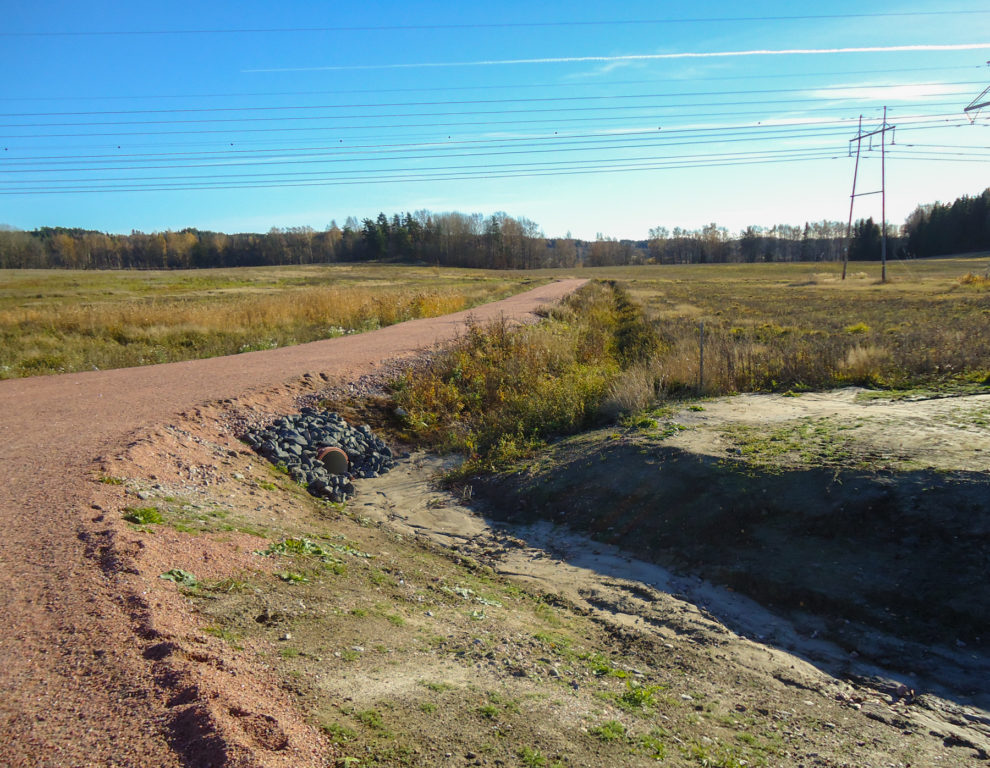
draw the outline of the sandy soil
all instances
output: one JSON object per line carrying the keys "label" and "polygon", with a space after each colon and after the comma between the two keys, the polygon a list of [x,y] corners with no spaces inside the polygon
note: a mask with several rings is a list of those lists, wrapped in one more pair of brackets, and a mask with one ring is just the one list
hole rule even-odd
{"label": "sandy soil", "polygon": [[725,427],[731,425],[759,426],[764,431],[799,420],[836,423],[842,427],[844,443],[857,445],[860,455],[876,469],[930,468],[935,470],[990,472],[990,395],[953,396],[949,397],[921,396],[892,399],[858,388],[851,387],[834,392],[807,393],[792,397],[774,395],[748,394],[705,402],[698,411],[683,410],[678,413],[676,422],[688,428],[670,437],[669,445],[712,456],[725,456],[731,442],[723,434]]}
{"label": "sandy soil", "polygon": [[[476,508],[452,499],[440,506],[427,478],[444,470],[443,461],[419,454],[382,480],[360,482],[358,491],[365,490],[362,512],[405,533],[429,538],[488,565],[503,575],[519,578],[547,592],[560,595],[580,609],[663,644],[688,642],[718,648],[719,663],[840,701],[869,701],[867,715],[882,722],[898,722],[950,744],[970,747],[980,754],[990,754],[990,711],[954,694],[959,688],[987,678],[990,662],[983,653],[967,647],[927,647],[917,676],[885,668],[842,647],[810,625],[769,609],[733,590],[687,574],[677,574],[659,564],[634,557],[626,550],[588,537],[568,527],[548,521],[508,524],[483,517]],[[804,409],[789,408],[786,398],[762,397],[759,412],[743,409],[747,419],[787,418],[795,413],[828,413],[835,416],[857,406],[852,392],[816,395]],[[719,423],[721,406],[738,415],[736,398],[711,403],[705,418],[708,424]],[[879,407],[903,414],[911,409],[886,403]],[[698,447],[712,444],[696,434],[691,440]],[[939,758],[918,756],[920,766]],[[973,753],[959,752],[955,759],[963,760]],[[877,643],[883,643],[882,633],[874,633]],[[940,402],[938,411],[951,407]],[[986,695],[976,697],[986,705]]]}
{"label": "sandy soil", "polygon": [[100,495],[112,496],[113,486],[97,483],[101,468],[129,446],[134,447],[153,425],[167,424],[181,412],[194,416],[203,404],[264,392],[265,407],[291,410],[296,396],[324,388],[329,378],[348,382],[374,370],[382,361],[410,355],[456,334],[470,316],[482,321],[500,314],[519,319],[576,288],[583,281],[571,280],[548,285],[498,303],[441,318],[412,321],[371,333],[265,352],[160,366],[0,382],[0,524],[4,532],[0,554],[6,580],[0,596],[0,748],[7,766],[49,766],[308,765],[323,762],[327,748],[265,679],[241,675],[210,654],[176,654],[167,639],[185,621],[180,605],[149,602],[132,559],[141,543],[117,536],[123,525],[106,513]]}

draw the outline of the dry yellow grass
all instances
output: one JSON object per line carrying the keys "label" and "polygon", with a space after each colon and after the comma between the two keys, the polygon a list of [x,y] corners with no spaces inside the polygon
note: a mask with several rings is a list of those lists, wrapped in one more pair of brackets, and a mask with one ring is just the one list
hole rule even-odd
{"label": "dry yellow grass", "polygon": [[[976,385],[990,378],[990,310],[986,298],[990,278],[982,277],[990,267],[987,257],[890,262],[887,284],[879,283],[879,264],[858,262],[841,281],[841,264],[751,264],[618,267],[583,270],[583,275],[619,280],[651,316],[664,343],[650,377],[668,393],[696,392],[699,381],[699,323],[705,322],[704,394],[821,389],[853,384],[884,387]],[[611,394],[615,404],[640,402],[647,388],[644,377],[631,374],[612,386],[624,389]]]}
{"label": "dry yellow grass", "polygon": [[959,279],[960,284],[967,287],[979,290],[990,290],[990,273],[979,275],[968,272]]}
{"label": "dry yellow grass", "polygon": [[414,318],[436,316],[501,298],[535,283],[519,276],[476,271],[379,266],[223,270],[166,273],[9,271],[0,274],[0,378],[122,367],[214,356],[295,344],[367,330]]}

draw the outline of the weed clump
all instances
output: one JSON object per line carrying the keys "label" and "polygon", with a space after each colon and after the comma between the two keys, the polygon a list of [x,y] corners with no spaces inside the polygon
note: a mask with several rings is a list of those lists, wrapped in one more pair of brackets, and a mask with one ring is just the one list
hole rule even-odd
{"label": "weed clump", "polygon": [[123,515],[123,519],[129,522],[140,525],[155,524],[160,524],[164,522],[161,512],[155,507],[141,507],[139,508],[128,508]]}

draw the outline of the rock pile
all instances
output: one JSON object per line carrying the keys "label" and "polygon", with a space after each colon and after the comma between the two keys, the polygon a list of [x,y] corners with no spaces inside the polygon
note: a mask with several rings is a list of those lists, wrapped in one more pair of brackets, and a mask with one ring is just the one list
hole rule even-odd
{"label": "rock pile", "polygon": [[[305,484],[312,495],[340,503],[351,497],[355,493],[351,478],[376,478],[395,466],[391,451],[380,438],[374,435],[368,426],[352,427],[339,414],[306,407],[297,415],[283,417],[267,428],[247,432],[242,439],[257,452],[275,465],[283,464],[295,481]],[[349,461],[349,472],[345,474],[331,474],[317,456],[326,447],[336,447],[345,452]]]}

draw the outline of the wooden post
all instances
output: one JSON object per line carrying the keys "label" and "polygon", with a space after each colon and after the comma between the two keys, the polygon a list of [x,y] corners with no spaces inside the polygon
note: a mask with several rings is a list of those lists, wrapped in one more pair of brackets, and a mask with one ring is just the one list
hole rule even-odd
{"label": "wooden post", "polygon": [[886,283],[887,230],[885,212],[885,132],[887,129],[887,108],[885,105],[883,115],[883,124],[881,132],[881,178],[882,222],[881,263],[882,261],[881,274],[881,282]]}
{"label": "wooden post", "polygon": [[699,395],[703,394],[704,384],[704,321],[702,320],[699,325]]}
{"label": "wooden post", "polygon": [[[858,167],[860,158],[861,144],[861,139],[857,138],[857,145],[856,160],[854,168],[854,174],[848,221],[846,233],[846,247],[843,261],[842,276],[842,280],[846,280],[849,252],[851,245],[851,230],[853,214],[853,209],[856,196],[856,186],[858,175]],[[860,115],[857,137],[862,137],[862,115]]]}

